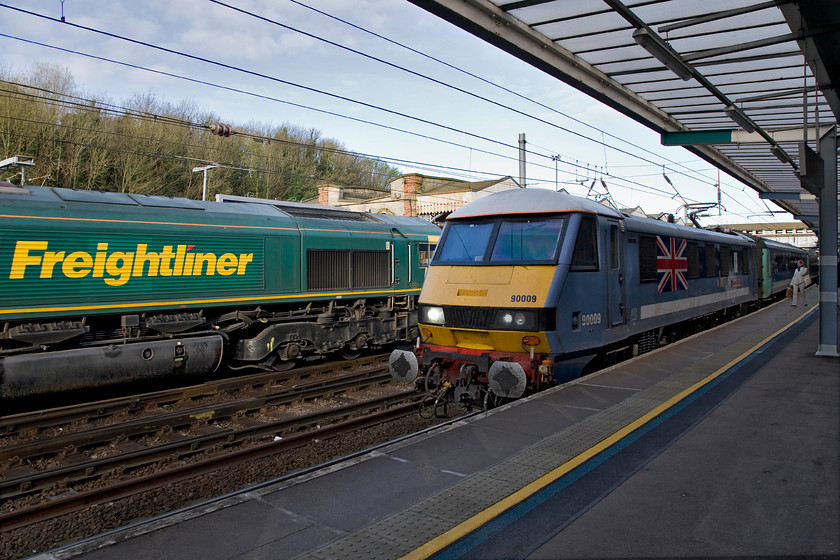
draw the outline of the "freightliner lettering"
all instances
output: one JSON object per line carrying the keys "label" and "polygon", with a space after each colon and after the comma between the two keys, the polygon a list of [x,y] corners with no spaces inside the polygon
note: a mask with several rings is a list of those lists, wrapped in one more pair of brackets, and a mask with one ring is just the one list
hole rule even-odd
{"label": "freightliner lettering", "polygon": [[17,240],[9,276],[9,280],[24,279],[28,269],[38,269],[40,278],[49,279],[62,274],[66,278],[78,279],[87,277],[100,278],[109,286],[122,286],[132,278],[163,276],[167,277],[224,275],[246,275],[247,265],[253,261],[253,253],[235,254],[231,253],[191,252],[195,245],[182,244],[162,246],[161,251],[149,251],[147,243],[137,244],[134,251],[108,251],[108,243],[100,241],[94,254],[84,251],[49,251],[48,241]]}

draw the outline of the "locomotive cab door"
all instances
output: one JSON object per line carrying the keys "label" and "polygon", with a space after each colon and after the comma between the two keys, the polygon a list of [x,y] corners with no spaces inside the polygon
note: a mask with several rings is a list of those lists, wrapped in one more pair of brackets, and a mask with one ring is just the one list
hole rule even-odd
{"label": "locomotive cab door", "polygon": [[413,280],[411,272],[411,246],[407,237],[396,228],[392,228],[390,245],[392,266],[391,269],[391,283],[393,289],[401,289]]}
{"label": "locomotive cab door", "polygon": [[623,263],[624,259],[621,242],[622,238],[620,225],[619,221],[608,220],[607,245],[607,275],[608,309],[609,320],[611,326],[617,326],[625,323],[625,287]]}

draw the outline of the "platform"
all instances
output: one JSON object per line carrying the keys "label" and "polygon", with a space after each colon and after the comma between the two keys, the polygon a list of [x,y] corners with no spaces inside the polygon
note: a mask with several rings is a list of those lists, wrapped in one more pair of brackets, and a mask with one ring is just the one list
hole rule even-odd
{"label": "platform", "polygon": [[134,558],[223,560],[369,558],[577,558],[783,556],[840,557],[840,360],[815,354],[818,324],[813,308],[792,308],[787,300],[722,326],[581,379],[500,408],[400,442],[303,477],[261,486],[36,556],[41,560]]}

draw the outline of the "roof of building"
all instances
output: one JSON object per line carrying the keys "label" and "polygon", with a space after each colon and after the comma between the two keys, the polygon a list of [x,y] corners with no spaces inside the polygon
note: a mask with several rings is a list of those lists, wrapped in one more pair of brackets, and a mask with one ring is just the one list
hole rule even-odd
{"label": "roof of building", "polygon": [[727,224],[720,226],[734,230],[741,231],[791,230],[799,230],[808,229],[808,226],[801,222],[795,221],[788,221],[786,222],[747,223],[737,224]]}
{"label": "roof of building", "polygon": [[512,181],[518,185],[509,175],[499,179],[480,181],[467,181],[449,178],[431,177],[423,176],[423,180],[417,194],[435,195],[450,194],[467,191],[478,192],[507,181]]}

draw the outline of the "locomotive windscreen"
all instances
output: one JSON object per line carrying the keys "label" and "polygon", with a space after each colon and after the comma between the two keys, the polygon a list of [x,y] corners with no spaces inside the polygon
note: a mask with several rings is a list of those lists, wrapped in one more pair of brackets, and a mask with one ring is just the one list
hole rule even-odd
{"label": "locomotive windscreen", "polygon": [[434,263],[533,263],[553,263],[556,259],[565,218],[555,217],[539,219],[503,219],[476,221],[463,221],[449,222],[438,250],[435,255]]}

